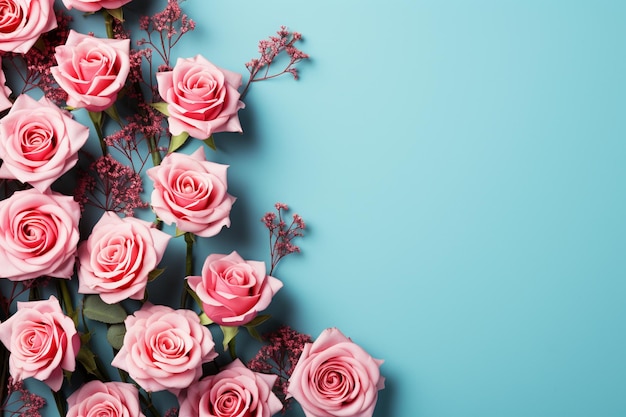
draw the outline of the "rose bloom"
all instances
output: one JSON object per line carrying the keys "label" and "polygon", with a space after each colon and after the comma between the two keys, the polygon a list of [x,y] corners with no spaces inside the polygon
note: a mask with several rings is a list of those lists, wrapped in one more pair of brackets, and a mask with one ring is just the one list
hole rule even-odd
{"label": "rose bloom", "polygon": [[13,104],[9,97],[12,92],[8,86],[6,86],[6,77],[4,72],[1,68],[1,57],[0,59],[0,111],[6,110],[6,109],[10,108]]}
{"label": "rose bloom", "polygon": [[118,93],[124,85],[130,69],[129,55],[130,39],[103,39],[78,33],[71,29],[65,45],[56,46],[55,56],[58,66],[51,67],[51,73],[61,88],[68,94],[67,105],[76,108],[84,108],[89,111],[95,112],[102,111],[110,107],[115,102]]}
{"label": "rose bloom", "polygon": [[75,359],[80,347],[80,340],[72,319],[64,315],[56,298],[52,296],[47,300],[24,302],[17,302],[17,312],[0,325],[0,340],[10,352],[9,361],[9,367],[10,375],[15,379],[21,380],[31,377],[42,381],[55,391],[59,391],[63,382],[63,370],[73,372],[75,368]]}
{"label": "rose bloom", "polygon": [[253,372],[247,368],[239,359],[235,359],[216,375],[209,376],[191,386],[179,396],[180,411],[178,415],[188,417],[270,417],[282,409],[282,403],[271,390],[278,376]]}
{"label": "rose bloom", "polygon": [[28,183],[43,193],[54,181],[75,165],[78,159],[78,151],[85,143],[89,135],[89,128],[77,122],[44,96],[38,101],[26,95],[20,95],[7,115],[0,120],[0,135],[3,139],[0,143],[0,158],[4,162],[0,168],[0,178],[16,179],[24,183]]}
{"label": "rose bloom", "polygon": [[173,136],[186,132],[192,137],[200,139],[205,139],[217,132],[242,132],[237,112],[245,106],[239,99],[240,95],[237,89],[241,86],[242,78],[240,74],[219,68],[200,55],[193,58],[179,58],[171,71],[160,72],[156,74],[159,94],[167,104],[169,129]]}
{"label": "rose bloom", "polygon": [[98,380],[92,380],[84,385],[67,398],[68,409],[66,417],[145,417],[141,410],[138,390],[133,384],[118,382],[102,382]]}
{"label": "rose bloom", "polygon": [[237,252],[233,251],[230,255],[214,254],[208,256],[202,268],[202,276],[192,276],[186,277],[190,287],[202,302],[202,307],[206,315],[212,320],[220,325],[235,326],[243,325],[255,318],[258,313],[268,307],[273,297],[282,286],[282,282],[275,278],[266,274],[265,262],[244,260]]}
{"label": "rose bloom", "polygon": [[162,258],[171,236],[153,227],[150,222],[131,217],[121,218],[113,212],[105,212],[101,218],[94,227],[91,234],[87,240],[81,243],[78,249],[78,258],[79,262],[78,273],[79,285],[78,292],[82,294],[99,294],[104,303],[113,304],[128,298],[139,300],[143,299],[150,272],[155,269]]}
{"label": "rose bloom", "polygon": [[142,308],[126,318],[125,322],[126,330],[122,347],[111,363],[115,367],[125,370],[142,388],[149,392],[167,390],[176,394],[198,380],[202,374],[202,364],[217,358],[211,333],[206,327],[201,325],[197,313],[186,309],[175,310],[170,307],[145,303]]}
{"label": "rose bloom", "polygon": [[384,377],[380,376],[379,368],[383,361],[375,359],[335,328],[325,329],[315,342],[306,344],[289,380],[288,397],[293,397],[301,406],[307,417],[372,417],[377,400],[378,390],[384,388]]}
{"label": "rose bloom", "polygon": [[151,197],[151,205],[157,216],[167,224],[174,223],[179,230],[192,233],[204,237],[211,237],[217,234],[224,226],[229,227],[230,221],[229,214],[235,198],[227,193],[227,178],[226,173],[228,166],[212,162],[206,160],[202,146],[190,155],[179,153],[170,153],[163,160],[161,164],[146,171],[147,175],[154,183],[154,187]]}
{"label": "rose bloom", "polygon": [[49,191],[43,194],[34,188],[15,192],[10,198],[0,201],[0,272],[0,276],[15,281],[21,281],[46,275],[52,277],[69,279],[73,273],[77,246],[79,239],[78,225],[80,217],[80,206],[72,197]]}
{"label": "rose bloom", "polygon": [[41,34],[49,31],[57,27],[56,17],[53,8],[54,0],[0,0],[0,51],[19,53],[23,54],[29,51]]}
{"label": "rose bloom", "polygon": [[75,8],[80,11],[85,12],[95,12],[101,9],[115,9],[119,8],[133,0],[63,0],[64,6],[69,10]]}

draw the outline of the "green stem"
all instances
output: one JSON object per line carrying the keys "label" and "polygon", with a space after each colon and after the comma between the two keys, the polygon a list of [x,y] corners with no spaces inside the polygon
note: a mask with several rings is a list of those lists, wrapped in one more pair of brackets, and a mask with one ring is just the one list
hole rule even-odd
{"label": "green stem", "polygon": [[140,391],[139,396],[141,403],[149,410],[153,417],[161,417],[160,414],[152,402],[150,397],[145,395]]}
{"label": "green stem", "polygon": [[[187,232],[183,235],[186,243],[186,256],[185,271],[186,277],[193,275],[193,254],[194,234]],[[183,291],[181,297],[181,308],[186,308],[187,306],[189,293],[191,290],[186,279],[185,278]]]}
{"label": "green stem", "polygon": [[38,282],[34,282],[30,288],[29,293],[29,301],[36,301],[41,300],[41,294],[39,288],[39,284]]}
{"label": "green stem", "polygon": [[236,346],[235,337],[228,342],[228,350],[230,355],[233,360],[237,359],[236,348]]}
{"label": "green stem", "polygon": [[88,111],[89,116],[93,124],[97,134],[100,144],[102,151],[103,156],[107,156],[108,152],[107,146],[104,140],[103,123],[103,112],[94,112]]}
{"label": "green stem", "polygon": [[8,392],[8,382],[9,374],[8,370],[9,366],[9,353],[5,346],[0,342],[0,385],[1,383],[0,390],[0,398],[5,399]]}
{"label": "green stem", "polygon": [[67,281],[64,279],[57,279],[56,282],[57,286],[57,290],[60,296],[68,317],[73,318],[76,324],[77,321],[77,317],[75,314],[75,308],[74,310],[71,294],[67,285]]}
{"label": "green stem", "polygon": [[112,39],[116,36],[114,36],[113,27],[113,16],[107,12],[105,11],[103,12],[104,16],[105,26],[106,33],[108,38]]}
{"label": "green stem", "polygon": [[66,407],[66,401],[61,392],[62,391],[52,391],[53,395],[60,417],[65,417],[67,412]]}
{"label": "green stem", "polygon": [[153,166],[159,166],[162,161],[161,155],[157,148],[156,142],[156,138],[154,136],[150,136],[149,138],[148,136],[148,141],[149,152],[151,153],[153,164]]}

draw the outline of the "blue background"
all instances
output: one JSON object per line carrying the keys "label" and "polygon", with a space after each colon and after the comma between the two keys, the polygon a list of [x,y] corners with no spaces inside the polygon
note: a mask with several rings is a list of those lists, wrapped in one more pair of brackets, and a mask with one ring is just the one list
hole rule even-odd
{"label": "blue background", "polygon": [[[491,0],[459,1],[348,0],[288,1],[186,0],[182,7],[199,24],[174,53],[183,57],[201,54],[221,67],[246,74],[243,64],[256,55],[257,42],[283,25],[303,33],[302,49],[312,57],[301,65],[299,82],[285,77],[253,85],[240,114],[245,134],[216,135],[218,150],[210,159],[229,164],[230,193],[238,197],[232,213],[233,225],[216,238],[198,243],[198,265],[207,253],[238,251],[245,258],[267,260],[267,235],[258,219],[278,200],[288,204],[308,222],[307,236],[300,241],[302,253],[283,260],[275,275],[285,283],[269,310],[275,317],[315,337],[326,327],[336,326],[375,357],[386,360],[382,368],[388,386],[380,395],[375,417],[626,416],[625,302],[626,196],[626,81],[626,4],[622,1]],[[170,266],[181,258],[175,243],[168,251]],[[128,16],[146,9],[140,1],[126,7]]]}

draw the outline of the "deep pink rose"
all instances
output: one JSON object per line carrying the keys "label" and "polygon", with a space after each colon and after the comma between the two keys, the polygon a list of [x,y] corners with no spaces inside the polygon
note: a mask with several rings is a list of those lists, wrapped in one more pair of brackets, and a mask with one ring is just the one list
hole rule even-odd
{"label": "deep pink rose", "polygon": [[41,34],[49,31],[57,27],[56,17],[53,8],[54,0],[0,0],[0,51],[13,52],[23,54],[29,51]]}
{"label": "deep pink rose", "polygon": [[188,417],[271,417],[282,409],[282,403],[272,391],[272,387],[278,375],[257,373],[248,369],[239,359],[236,359],[217,374],[209,376],[191,386],[179,396],[180,410],[178,415]]}
{"label": "deep pink rose", "polygon": [[144,417],[140,406],[138,389],[133,384],[118,382],[104,382],[97,380],[92,380],[84,385],[67,398],[68,409],[66,417]]}
{"label": "deep pink rose", "polygon": [[147,170],[147,175],[154,183],[154,189],[151,196],[151,205],[157,216],[167,224],[174,223],[179,230],[205,237],[215,236],[225,226],[230,226],[229,214],[235,198],[227,193],[227,178],[226,173],[228,166],[212,162],[206,160],[202,146],[191,155],[179,153],[170,153],[165,157],[160,165]]}
{"label": "deep pink rose", "polygon": [[0,157],[3,161],[0,171],[0,178],[16,179],[24,183],[28,183],[42,192],[48,189],[55,180],[75,165],[78,159],[77,153],[87,140],[89,133],[89,128],[77,122],[53,103],[44,97],[37,101],[26,95],[20,95],[7,115],[0,120]]}
{"label": "deep pink rose", "polygon": [[101,9],[115,9],[119,8],[133,0],[63,0],[63,3],[68,10],[70,10],[73,8],[83,12],[95,12]]}
{"label": "deep pink rose", "polygon": [[245,106],[239,99],[240,95],[237,89],[241,86],[242,78],[240,74],[219,68],[200,55],[193,58],[179,58],[171,71],[160,72],[156,74],[159,94],[167,104],[169,129],[174,136],[186,132],[192,137],[200,139],[205,139],[217,132],[242,132],[237,112]]}
{"label": "deep pink rose", "polygon": [[143,299],[150,272],[155,269],[162,258],[171,236],[153,227],[150,222],[131,217],[121,218],[113,212],[105,212],[101,218],[94,227],[87,241],[81,243],[78,250],[78,258],[79,262],[78,273],[79,285],[78,292],[84,294],[99,294],[105,303],[113,304],[129,298],[139,300]]}
{"label": "deep pink rose", "polygon": [[121,349],[112,361],[112,365],[128,372],[132,379],[148,392],[168,390],[176,394],[181,390],[188,387],[202,376],[202,364],[217,358],[211,333],[206,327],[201,325],[198,315],[194,311],[183,309],[175,310],[167,306],[153,305],[147,302],[143,307],[125,319],[126,332]]}
{"label": "deep pink rose", "polygon": [[6,110],[6,109],[10,108],[13,104],[9,98],[12,92],[8,86],[6,86],[6,79],[4,71],[1,68],[1,58],[0,60],[0,111]]}
{"label": "deep pink rose", "polygon": [[265,262],[244,260],[238,253],[233,251],[230,255],[215,254],[209,255],[205,261],[202,271],[202,276],[191,276],[187,277],[190,288],[194,291],[202,302],[202,306],[205,313],[211,320],[221,325],[234,326],[244,325],[252,320],[261,311],[268,307],[273,297],[282,286],[282,282],[275,278],[266,274]]}
{"label": "deep pink rose", "polygon": [[48,385],[52,390],[57,391],[61,388],[63,381],[63,370],[73,372],[75,368],[75,359],[80,347],[80,340],[72,319],[64,315],[56,298],[52,295],[48,300],[25,302],[17,302],[17,312],[4,322],[0,324],[0,340],[11,353],[9,357],[10,374],[15,379],[21,380],[32,377],[41,381]]}
{"label": "deep pink rose", "polygon": [[73,273],[79,236],[78,225],[80,217],[79,204],[71,197],[50,191],[42,193],[33,188],[15,192],[10,198],[0,201],[0,272],[0,276],[15,281],[21,281],[42,276],[70,279]]}
{"label": "deep pink rose", "polygon": [[130,69],[129,55],[130,39],[103,39],[78,33],[71,30],[65,45],[56,46],[55,56],[58,66],[51,67],[51,72],[58,84],[68,94],[67,105],[76,108],[83,108],[93,112],[103,111],[111,106],[117,98],[118,93],[124,85]]}
{"label": "deep pink rose", "polygon": [[289,380],[288,392],[301,406],[307,417],[372,417],[376,403],[379,390],[384,388],[384,377],[380,376],[379,368],[383,361],[375,359],[335,328],[331,328],[323,331],[314,343],[307,343]]}

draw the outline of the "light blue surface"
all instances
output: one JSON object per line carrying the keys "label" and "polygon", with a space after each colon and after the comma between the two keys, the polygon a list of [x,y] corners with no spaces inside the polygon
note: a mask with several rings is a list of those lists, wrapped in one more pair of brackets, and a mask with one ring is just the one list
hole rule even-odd
{"label": "light blue surface", "polygon": [[[199,25],[176,52],[183,57],[201,54],[223,68],[245,73],[244,63],[256,55],[256,43],[283,24],[304,34],[303,48],[313,59],[300,65],[301,81],[282,78],[253,85],[241,115],[245,133],[216,135],[219,152],[211,158],[229,165],[230,192],[239,198],[232,213],[233,226],[211,241],[200,241],[198,255],[236,250],[246,258],[267,259],[267,236],[257,219],[277,201],[284,201],[304,217],[310,229],[301,243],[303,254],[287,258],[275,274],[285,283],[270,311],[298,329],[315,337],[326,327],[336,326],[374,356],[385,360],[382,370],[388,385],[381,393],[375,417],[578,417],[622,417],[626,415],[626,302],[626,129],[624,116],[626,109],[626,3],[622,1],[409,1],[321,0],[316,2],[205,0],[187,0],[182,7]],[[178,256],[174,245],[168,256]]]}

